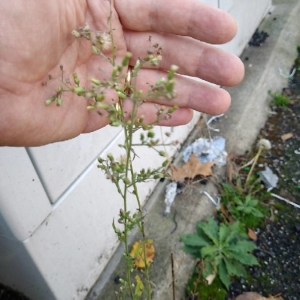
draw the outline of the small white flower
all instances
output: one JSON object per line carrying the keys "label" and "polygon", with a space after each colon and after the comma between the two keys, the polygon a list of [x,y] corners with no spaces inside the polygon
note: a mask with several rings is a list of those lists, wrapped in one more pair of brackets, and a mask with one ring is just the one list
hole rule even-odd
{"label": "small white flower", "polygon": [[110,34],[105,32],[97,32],[97,40],[100,45],[100,49],[105,51],[106,50],[110,50],[112,46],[112,43]]}
{"label": "small white flower", "polygon": [[265,139],[260,139],[257,144],[258,149],[259,148],[261,147],[267,150],[270,150],[272,147],[271,142],[269,140]]}

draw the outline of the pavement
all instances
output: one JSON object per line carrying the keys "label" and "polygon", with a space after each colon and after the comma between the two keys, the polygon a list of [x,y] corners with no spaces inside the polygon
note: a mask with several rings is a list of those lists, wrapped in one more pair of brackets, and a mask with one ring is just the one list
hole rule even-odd
{"label": "pavement", "polygon": [[[261,47],[249,47],[245,49],[241,56],[245,66],[245,79],[236,87],[226,89],[230,92],[232,99],[232,105],[228,112],[213,126],[221,130],[216,134],[226,138],[226,152],[241,155],[251,148],[260,130],[264,125],[270,112],[269,106],[272,99],[268,94],[269,90],[276,92],[287,85],[287,79],[280,75],[279,68],[287,76],[297,54],[296,46],[300,44],[300,2],[296,0],[274,0],[273,5],[273,10],[262,22],[259,29],[267,32],[270,36]],[[159,183],[149,200],[145,208],[147,215],[145,219],[146,231],[149,237],[154,240],[156,255],[153,266],[150,271],[150,278],[153,278],[153,300],[172,299],[172,272],[170,256],[173,252],[176,287],[176,299],[183,299],[185,285],[192,272],[195,262],[191,257],[183,252],[180,240],[180,234],[193,232],[197,222],[215,213],[215,207],[206,196],[201,193],[204,189],[214,196],[218,194],[215,185],[211,182],[205,185],[191,183],[186,192],[177,196],[168,216],[163,217],[165,187],[168,182]],[[114,279],[118,276],[122,276],[123,270],[121,258],[124,249],[120,247],[86,300],[115,299],[115,291],[119,288]],[[197,138],[202,137],[206,128],[201,125],[196,127],[183,146],[183,149]],[[222,168],[214,178],[217,182],[222,181]],[[181,152],[174,162],[175,166],[182,164]]]}

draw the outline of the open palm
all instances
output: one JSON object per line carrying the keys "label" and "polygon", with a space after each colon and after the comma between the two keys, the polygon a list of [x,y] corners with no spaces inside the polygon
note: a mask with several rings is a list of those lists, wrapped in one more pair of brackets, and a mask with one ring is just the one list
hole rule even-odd
{"label": "open palm", "polygon": [[[94,111],[87,111],[85,99],[66,93],[63,98],[63,104],[59,109],[55,105],[45,106],[43,101],[53,94],[60,84],[61,73],[60,66],[63,66],[65,78],[76,72],[83,86],[88,77],[109,78],[112,67],[101,57],[92,55],[90,42],[80,39],[76,39],[71,35],[71,31],[87,23],[92,30],[109,31],[108,18],[112,3],[112,22],[117,61],[121,61],[127,51],[132,52],[133,56],[130,64],[134,65],[136,58],[144,56],[149,46],[149,35],[152,43],[157,43],[163,48],[163,59],[157,68],[141,70],[138,80],[138,89],[144,89],[148,83],[154,82],[163,76],[172,63],[179,66],[176,89],[178,96],[172,103],[180,107],[168,121],[162,121],[162,125],[179,125],[188,122],[192,116],[192,109],[212,114],[224,112],[230,104],[230,97],[226,91],[215,86],[208,85],[181,75],[194,76],[220,85],[229,86],[239,83],[243,76],[243,66],[239,59],[233,55],[209,45],[227,42],[233,37],[236,31],[235,21],[227,14],[207,6],[195,0],[116,0],[111,3],[107,0],[71,0],[33,1],[10,0],[0,2],[1,16],[0,24],[0,145],[21,146],[35,146],[72,138],[82,133],[94,131],[108,124],[107,118],[98,114]],[[145,103],[142,108],[146,121],[151,122],[156,115],[157,105],[168,105],[163,99],[158,99],[154,108],[154,103]],[[114,98],[115,94],[107,94],[108,99]],[[53,80],[47,80],[50,73]]]}

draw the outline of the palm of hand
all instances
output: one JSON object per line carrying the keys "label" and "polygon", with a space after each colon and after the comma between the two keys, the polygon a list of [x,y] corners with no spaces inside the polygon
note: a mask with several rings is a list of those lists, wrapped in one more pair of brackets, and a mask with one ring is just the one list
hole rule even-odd
{"label": "palm of hand", "polygon": [[[86,84],[86,79],[91,76],[98,78],[108,78],[111,73],[111,67],[106,60],[99,56],[92,56],[90,42],[76,39],[71,35],[71,31],[87,23],[92,30],[109,31],[108,18],[110,14],[110,0],[100,0],[30,1],[22,2],[14,0],[8,4],[4,1],[0,4],[3,17],[1,21],[0,44],[0,145],[34,146],[72,138],[82,133],[96,130],[108,124],[107,118],[86,109],[87,104],[85,100],[66,92],[63,97],[63,105],[58,109],[53,105],[46,107],[43,101],[52,95],[61,83],[61,64],[64,71],[64,78],[71,78],[72,73],[76,72],[83,86]],[[202,36],[204,41],[217,43],[229,40],[235,34],[235,25],[228,16],[216,15],[226,25],[222,30],[227,34],[218,40],[219,31],[212,31],[215,35],[210,39],[201,31],[189,28],[199,16],[197,11],[212,17],[216,12],[211,12],[192,1],[184,4],[181,0],[175,5],[172,0],[159,1],[149,0],[141,2],[134,0],[116,1],[112,11],[112,22],[114,41],[116,48],[116,63],[120,62],[127,50],[133,52],[132,62],[145,53],[149,44],[147,42],[149,35],[153,35],[169,49],[168,54],[173,61],[164,60],[160,69],[140,71],[147,81],[153,81],[164,75],[171,63],[180,64],[181,74],[195,76],[211,81],[215,77],[215,83],[233,85],[241,80],[243,72],[240,62],[234,57],[223,53],[213,53],[212,58],[218,54],[221,60],[228,61],[228,66],[223,66],[222,73],[204,74],[213,65],[195,65],[194,61],[199,61],[199,55],[192,53],[190,57],[183,56],[185,49],[180,50],[177,46],[185,43],[188,49],[200,47],[199,40]],[[176,102],[181,108],[166,125],[177,125],[187,122],[191,117],[191,108],[208,112],[217,113],[227,108],[229,104],[229,96],[222,90],[204,86],[202,94],[203,101],[193,98],[194,91],[199,89],[200,85],[180,77],[179,98]],[[175,15],[181,12],[181,8],[187,9],[195,14],[181,21]],[[163,20],[160,16],[168,13],[172,3],[174,8],[171,12],[170,22]],[[217,95],[215,102],[208,105],[203,102],[210,95]],[[109,92],[106,97],[109,101],[116,96]],[[202,45],[202,53],[209,53],[207,46]],[[144,111],[151,113],[147,102]],[[204,57],[203,61],[215,61]],[[184,36],[189,35],[197,40],[185,37]],[[225,97],[225,105],[220,105]],[[48,81],[49,73],[53,79]],[[140,88],[145,88],[142,82]],[[202,67],[203,71],[198,71]]]}
{"label": "palm of hand", "polygon": [[[54,106],[46,107],[43,101],[53,94],[61,82],[61,74],[60,65],[63,66],[65,76],[69,77],[75,71],[84,86],[84,80],[89,76],[103,73],[103,77],[109,72],[110,65],[99,57],[92,56],[90,42],[75,39],[70,32],[87,21],[92,28],[96,27],[107,30],[107,16],[109,16],[109,2],[105,1],[101,6],[91,11],[93,3],[80,2],[68,0],[64,1],[49,1],[39,4],[32,2],[28,4],[22,4],[18,7],[12,8],[6,7],[8,16],[13,8],[15,14],[23,17],[17,21],[10,19],[7,24],[10,34],[1,43],[6,46],[1,48],[0,53],[1,57],[0,64],[1,91],[0,111],[8,110],[5,115],[1,115],[0,124],[1,134],[9,138],[10,134],[18,133],[15,144],[26,145],[41,144],[71,138],[83,132],[94,130],[107,125],[107,119],[86,110],[87,104],[85,100],[65,92],[63,99],[65,103],[58,109]],[[120,60],[126,51],[126,46],[120,23],[114,22],[117,49],[121,49],[117,54]],[[49,73],[53,79],[48,81]],[[101,67],[101,72],[97,71]]]}

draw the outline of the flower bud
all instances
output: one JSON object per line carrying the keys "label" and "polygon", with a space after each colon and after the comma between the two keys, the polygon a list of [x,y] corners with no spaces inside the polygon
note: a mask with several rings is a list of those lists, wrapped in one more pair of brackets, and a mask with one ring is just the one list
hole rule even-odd
{"label": "flower bud", "polygon": [[130,184],[131,182],[129,178],[124,178],[123,181],[125,184]]}
{"label": "flower bud", "polygon": [[78,31],[74,30],[70,33],[75,37],[77,38],[81,37],[81,35]]}
{"label": "flower bud", "polygon": [[88,79],[93,83],[98,86],[101,84],[101,81],[92,77]]}
{"label": "flower bud", "polygon": [[62,98],[60,97],[59,96],[56,100],[56,104],[57,106],[61,106],[62,104]]}
{"label": "flower bud", "polygon": [[126,95],[122,92],[118,91],[117,93],[119,98],[121,99],[125,99],[126,97]]}
{"label": "flower bud", "polygon": [[96,102],[100,102],[104,100],[105,98],[104,94],[102,93],[98,94],[97,94],[95,98]]}
{"label": "flower bud", "polygon": [[81,83],[80,82],[78,78],[77,73],[73,73],[73,78],[74,82],[77,86]]}
{"label": "flower bud", "polygon": [[56,98],[53,96],[51,97],[46,100],[45,100],[44,104],[45,102],[45,105],[49,105],[53,102],[54,102]]}
{"label": "flower bud", "polygon": [[75,91],[73,92],[79,96],[82,96],[85,92],[85,88],[81,87],[76,87],[71,90]]}

